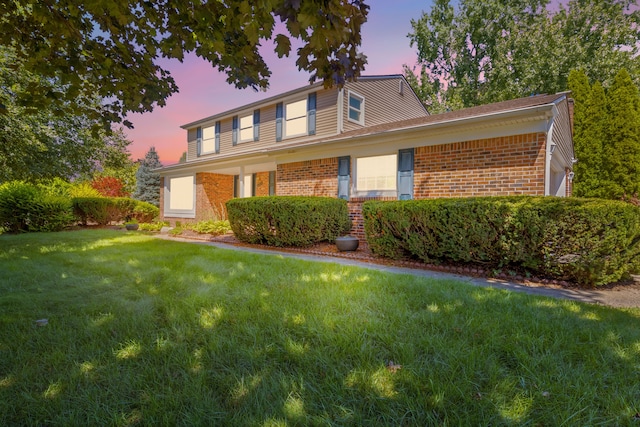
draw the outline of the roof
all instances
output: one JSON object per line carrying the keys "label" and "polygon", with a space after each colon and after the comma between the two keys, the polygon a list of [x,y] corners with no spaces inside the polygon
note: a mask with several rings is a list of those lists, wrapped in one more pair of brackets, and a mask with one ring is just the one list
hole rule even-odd
{"label": "roof", "polygon": [[[182,125],[181,128],[186,129],[208,122],[232,115],[238,112],[245,110],[253,109],[261,105],[266,105],[271,104],[280,99],[288,97],[297,93],[301,93],[319,88],[324,84],[321,82],[317,82],[312,84],[298,88],[282,93],[273,96],[262,100],[247,104],[210,116]],[[404,78],[403,74],[391,74],[389,75],[378,75],[362,76],[358,77],[358,81],[374,80],[387,79]]]}
{"label": "roof", "polygon": [[[475,117],[487,116],[503,112],[517,111],[534,107],[553,104],[565,98],[569,92],[562,92],[551,95],[537,95],[473,107],[411,119],[387,123],[346,132],[339,135],[340,138],[375,134],[383,132],[418,127],[425,125],[435,124]],[[330,138],[335,140],[335,136]]]}

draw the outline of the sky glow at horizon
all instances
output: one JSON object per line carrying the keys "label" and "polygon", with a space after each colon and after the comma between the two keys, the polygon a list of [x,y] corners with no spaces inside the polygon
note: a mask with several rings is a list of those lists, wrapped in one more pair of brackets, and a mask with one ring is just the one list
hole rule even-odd
{"label": "sky glow at horizon", "polygon": [[[177,163],[181,155],[187,148],[186,130],[180,129],[181,125],[237,107],[264,99],[308,84],[309,74],[298,71],[296,65],[295,44],[292,42],[292,53],[289,58],[278,59],[271,43],[265,43],[262,53],[272,73],[269,80],[270,86],[266,92],[257,92],[251,89],[238,90],[226,82],[226,75],[212,68],[210,64],[194,55],[187,56],[182,64],[175,60],[161,62],[162,66],[170,71],[181,91],[168,98],[166,107],[157,107],[150,113],[130,115],[126,118],[133,123],[135,129],[125,129],[128,139],[134,142],[128,147],[133,160],[143,158],[150,147],[154,146],[163,165]],[[368,62],[362,75],[402,74],[403,64],[414,66],[418,49],[410,47],[407,35],[411,30],[410,19],[418,19],[423,11],[429,10],[432,4],[430,0],[421,1],[415,0],[368,0],[370,8],[368,19],[363,28],[361,51],[367,56]]]}

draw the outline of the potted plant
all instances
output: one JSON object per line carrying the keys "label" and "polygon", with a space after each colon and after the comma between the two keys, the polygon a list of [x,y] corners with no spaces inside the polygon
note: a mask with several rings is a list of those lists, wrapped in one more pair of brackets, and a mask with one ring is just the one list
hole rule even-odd
{"label": "potted plant", "polygon": [[139,229],[139,225],[138,221],[134,218],[131,218],[130,220],[125,223],[125,228],[130,231],[138,230]]}
{"label": "potted plant", "polygon": [[348,235],[344,236],[337,237],[335,242],[338,250],[341,251],[354,251],[358,248],[359,244],[359,239],[353,236]]}

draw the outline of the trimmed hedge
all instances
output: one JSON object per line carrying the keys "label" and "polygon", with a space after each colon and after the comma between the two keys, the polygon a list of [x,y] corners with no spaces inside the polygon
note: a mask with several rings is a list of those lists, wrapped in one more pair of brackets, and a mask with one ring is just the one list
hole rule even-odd
{"label": "trimmed hedge", "polygon": [[74,220],[71,202],[66,198],[48,194],[42,189],[35,185],[19,181],[13,181],[0,185],[0,228],[8,232],[39,232],[58,231],[73,224]]}
{"label": "trimmed hedge", "polygon": [[391,202],[368,201],[362,206],[368,244],[373,253],[390,258],[413,257],[428,263],[454,262],[482,264],[489,268],[510,268],[523,269],[532,273],[588,285],[599,285],[615,282],[628,277],[640,262],[640,209],[624,202],[594,199],[518,196],[420,200]]}
{"label": "trimmed hedge", "polygon": [[347,204],[345,200],[326,197],[275,196],[232,199],[226,203],[228,215],[232,230],[238,239],[245,242],[265,244],[273,246],[306,246],[323,241],[333,241],[336,237],[348,233],[351,227]]}
{"label": "trimmed hedge", "polygon": [[100,225],[106,225],[113,222],[120,222],[129,220],[133,218],[140,222],[148,222],[153,220],[159,213],[159,209],[149,203],[129,198],[114,197],[110,198],[106,197],[89,197],[85,198],[73,198],[73,209],[76,216],[80,222],[86,225],[88,223],[96,223]]}

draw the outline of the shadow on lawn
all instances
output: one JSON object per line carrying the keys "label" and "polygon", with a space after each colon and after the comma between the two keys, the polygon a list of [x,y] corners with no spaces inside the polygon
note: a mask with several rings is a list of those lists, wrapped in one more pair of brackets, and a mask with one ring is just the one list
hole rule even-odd
{"label": "shadow on lawn", "polygon": [[[127,245],[112,244],[101,233],[97,239],[75,238],[50,250],[35,251],[43,256],[34,260],[33,251],[14,247],[10,257],[28,271],[49,263],[67,276],[38,279],[52,291],[36,293],[26,303],[4,313],[0,338],[0,424],[210,424],[261,425],[277,422],[296,424],[379,425],[556,425],[566,421],[575,425],[603,423],[631,425],[639,390],[636,380],[640,348],[637,314],[605,308],[414,277],[391,275],[348,267],[226,251],[174,242],[123,240]],[[22,324],[44,311],[51,322],[45,329]],[[1,249],[0,264],[10,260]]]}

